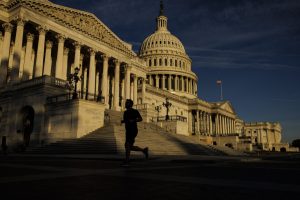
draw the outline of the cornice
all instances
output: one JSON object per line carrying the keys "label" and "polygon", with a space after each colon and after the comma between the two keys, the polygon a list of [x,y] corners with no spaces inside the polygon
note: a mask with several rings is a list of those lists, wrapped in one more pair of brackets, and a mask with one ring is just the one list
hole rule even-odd
{"label": "cornice", "polygon": [[14,9],[19,6],[21,6],[33,11],[35,13],[46,17],[51,20],[68,28],[71,30],[77,31],[100,42],[100,43],[126,55],[126,56],[133,57],[137,55],[119,38],[103,23],[93,14],[86,12],[62,6],[58,5],[52,3],[47,1],[27,0],[14,0],[9,2],[9,5],[6,6],[9,11]]}

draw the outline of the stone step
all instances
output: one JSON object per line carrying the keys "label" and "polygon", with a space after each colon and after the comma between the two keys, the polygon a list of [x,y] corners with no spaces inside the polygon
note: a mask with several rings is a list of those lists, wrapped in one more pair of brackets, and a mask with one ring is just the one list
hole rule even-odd
{"label": "stone step", "polygon": [[[79,139],[67,139],[41,147],[31,148],[26,151],[27,153],[50,154],[103,154],[124,154],[125,132],[125,127],[120,125],[109,125],[94,131]],[[218,155],[221,153],[199,143],[200,142],[196,138],[173,134],[167,132],[154,124],[152,124],[143,122],[138,124],[139,131],[135,145],[142,147],[149,147],[150,151],[150,154],[155,155]],[[133,154],[137,154],[134,151]]]}

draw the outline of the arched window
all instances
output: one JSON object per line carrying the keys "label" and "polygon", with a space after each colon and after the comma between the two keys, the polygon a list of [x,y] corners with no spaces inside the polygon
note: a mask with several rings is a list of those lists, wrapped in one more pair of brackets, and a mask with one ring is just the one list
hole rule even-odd
{"label": "arched window", "polygon": [[175,60],[175,67],[177,67],[177,60]]}
{"label": "arched window", "polygon": [[168,66],[168,62],[166,58],[165,61],[165,66]]}
{"label": "arched window", "polygon": [[162,66],[162,59],[159,59],[159,65]]}
{"label": "arched window", "polygon": [[182,64],[180,60],[179,63],[180,69],[182,66]]}
{"label": "arched window", "polygon": [[152,65],[152,60],[150,58],[149,63],[150,68]]}
{"label": "arched window", "polygon": [[157,66],[157,62],[155,58],[154,61],[154,66]]}
{"label": "arched window", "polygon": [[170,66],[173,66],[173,61],[174,60],[170,59]]}

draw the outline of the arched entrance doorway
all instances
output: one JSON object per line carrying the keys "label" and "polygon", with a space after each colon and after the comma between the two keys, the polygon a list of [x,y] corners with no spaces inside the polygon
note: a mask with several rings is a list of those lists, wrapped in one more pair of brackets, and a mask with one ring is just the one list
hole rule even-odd
{"label": "arched entrance doorway", "polygon": [[25,147],[29,146],[30,141],[30,137],[33,131],[34,123],[34,117],[35,113],[33,108],[30,106],[26,106],[22,108],[19,114],[19,122],[21,126],[21,132],[23,135],[23,142]]}

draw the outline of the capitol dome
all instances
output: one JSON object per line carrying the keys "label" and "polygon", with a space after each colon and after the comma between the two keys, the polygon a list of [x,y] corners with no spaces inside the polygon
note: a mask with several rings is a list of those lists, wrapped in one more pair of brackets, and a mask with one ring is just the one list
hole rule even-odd
{"label": "capitol dome", "polygon": [[139,57],[145,60],[149,69],[148,78],[149,84],[160,89],[167,90],[173,93],[190,98],[195,98],[197,95],[197,83],[198,79],[195,73],[191,72],[191,60],[187,54],[183,45],[181,41],[168,30],[167,25],[168,18],[164,14],[164,8],[161,0],[160,11],[159,15],[156,19],[156,31],[145,39],[142,44],[139,51]]}
{"label": "capitol dome", "polygon": [[178,52],[178,53],[183,55],[186,54],[185,51],[184,47],[180,40],[175,36],[170,33],[169,31],[165,31],[157,30],[156,32],[146,38],[141,46],[140,51],[140,55],[147,55],[147,53],[157,49],[164,50],[172,50]]}

